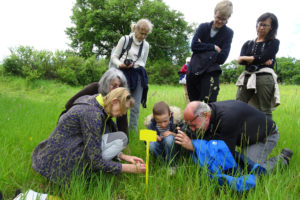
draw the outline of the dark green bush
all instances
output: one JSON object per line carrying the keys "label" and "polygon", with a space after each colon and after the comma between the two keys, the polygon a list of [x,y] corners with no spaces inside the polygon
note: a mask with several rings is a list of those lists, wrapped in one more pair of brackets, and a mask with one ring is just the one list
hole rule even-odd
{"label": "dark green bush", "polygon": [[18,76],[23,76],[22,69],[23,64],[21,62],[20,58],[15,54],[11,54],[10,57],[5,58],[3,62],[3,67],[5,72],[9,74],[20,75]]}
{"label": "dark green bush", "polygon": [[220,82],[223,83],[235,83],[240,75],[244,70],[245,69],[244,66],[236,65],[232,63],[228,64],[226,64],[222,66],[222,75],[220,77]]}
{"label": "dark green bush", "polygon": [[78,81],[76,76],[76,72],[71,68],[69,68],[63,67],[65,68],[61,68],[57,70],[58,79],[71,85],[78,85]]}
{"label": "dark green bush", "polygon": [[98,81],[102,75],[108,68],[108,63],[105,59],[98,61],[95,56],[85,59],[77,55],[73,52],[67,51],[57,51],[54,53],[47,51],[39,51],[35,50],[31,47],[21,46],[15,49],[11,49],[11,55],[4,59],[3,65],[3,69],[5,73],[11,74],[24,77],[30,81],[40,79],[57,79],[63,82],[73,85],[85,85],[91,83],[89,82]]}
{"label": "dark green bush", "polygon": [[79,72],[78,76],[78,80],[81,85],[86,85],[92,82],[99,81],[100,78],[104,72],[108,69],[108,65],[107,61],[103,59],[100,61],[98,61],[94,55],[86,60],[85,61],[83,69]]}
{"label": "dark green bush", "polygon": [[173,84],[173,85],[177,84],[179,79],[178,72],[181,67],[177,66],[175,66],[169,61],[161,60],[157,60],[159,61],[154,61],[147,63],[147,65],[146,70],[148,75],[149,83],[154,84],[160,84],[158,85],[167,84]]}
{"label": "dark green bush", "polygon": [[[24,77],[29,81],[40,79],[57,79],[72,85],[85,85],[95,81],[98,81],[102,75],[108,68],[108,60],[104,59],[99,60],[94,56],[87,59],[79,56],[75,53],[70,51],[57,51],[54,53],[44,50],[38,51],[31,47],[20,46],[20,47],[14,49],[10,49],[11,55],[7,57],[3,61],[2,67],[0,70],[1,74],[10,74]],[[154,61],[148,60],[146,67],[147,75],[148,73],[149,83],[162,85],[163,84],[178,84],[179,77],[177,72],[179,71],[182,65],[175,66],[171,61],[161,59]],[[277,58],[277,68],[278,80],[280,83],[291,84],[300,84],[300,61],[293,58]],[[244,69],[244,66],[238,65],[236,60],[222,66],[223,71],[220,80],[221,83],[235,83],[241,73]]]}

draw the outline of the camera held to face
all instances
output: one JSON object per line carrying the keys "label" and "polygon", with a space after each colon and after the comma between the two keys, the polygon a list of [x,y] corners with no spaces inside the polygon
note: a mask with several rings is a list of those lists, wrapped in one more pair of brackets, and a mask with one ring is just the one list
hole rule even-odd
{"label": "camera held to face", "polygon": [[126,59],[125,58],[124,63],[126,66],[132,65],[130,64],[133,63],[133,60],[131,59]]}

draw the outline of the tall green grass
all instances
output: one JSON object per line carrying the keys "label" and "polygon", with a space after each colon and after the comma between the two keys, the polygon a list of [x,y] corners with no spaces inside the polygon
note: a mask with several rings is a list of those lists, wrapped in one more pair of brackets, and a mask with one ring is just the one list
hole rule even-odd
{"label": "tall green grass", "polygon": [[[93,176],[89,181],[82,177],[74,177],[69,186],[62,186],[50,183],[31,168],[31,153],[38,143],[47,138],[55,127],[58,117],[67,99],[77,92],[81,87],[71,87],[54,81],[41,81],[29,82],[20,78],[0,76],[0,158],[0,189],[4,194],[5,199],[12,199],[17,188],[24,192],[29,189],[58,196],[63,199],[186,199],[299,199],[300,195],[300,149],[299,131],[300,119],[300,86],[280,86],[281,96],[281,104],[273,114],[280,131],[280,140],[271,155],[276,155],[285,147],[291,148],[295,153],[287,169],[276,168],[273,173],[262,176],[258,179],[256,188],[244,193],[238,193],[226,186],[219,186],[216,180],[211,180],[207,174],[205,169],[201,169],[188,158],[182,158],[175,176],[169,176],[167,164],[151,157],[150,162],[149,193],[145,196],[145,175],[123,174],[116,176],[100,173]],[[186,105],[183,88],[179,86],[164,86],[150,85],[148,94],[147,109],[141,108],[139,124],[139,128],[144,128],[143,122],[145,117],[151,113],[152,107],[155,102],[163,100],[170,105],[175,105],[183,109]],[[145,150],[144,143],[138,139],[138,134],[131,133],[128,151],[145,159]],[[219,100],[235,99],[236,88],[234,85],[221,85]]]}

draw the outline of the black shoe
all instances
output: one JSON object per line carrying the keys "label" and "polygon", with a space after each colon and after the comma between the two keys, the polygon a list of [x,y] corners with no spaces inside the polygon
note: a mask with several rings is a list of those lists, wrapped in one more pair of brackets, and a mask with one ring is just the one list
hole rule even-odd
{"label": "black shoe", "polygon": [[282,150],[280,154],[287,162],[288,164],[293,154],[293,151],[287,148],[286,148],[282,149]]}

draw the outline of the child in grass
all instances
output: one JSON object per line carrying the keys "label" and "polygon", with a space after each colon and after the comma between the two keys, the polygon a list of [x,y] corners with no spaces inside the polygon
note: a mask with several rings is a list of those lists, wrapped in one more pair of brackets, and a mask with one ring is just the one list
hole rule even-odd
{"label": "child in grass", "polygon": [[168,163],[172,163],[179,151],[179,145],[175,144],[175,140],[174,139],[177,132],[176,126],[180,126],[179,127],[183,125],[182,116],[180,108],[173,106],[169,107],[167,103],[160,101],[155,104],[153,108],[153,113],[147,117],[145,121],[145,125],[149,129],[153,130],[157,132],[157,142],[150,142],[149,147],[150,153],[154,154],[154,156],[162,156]]}

